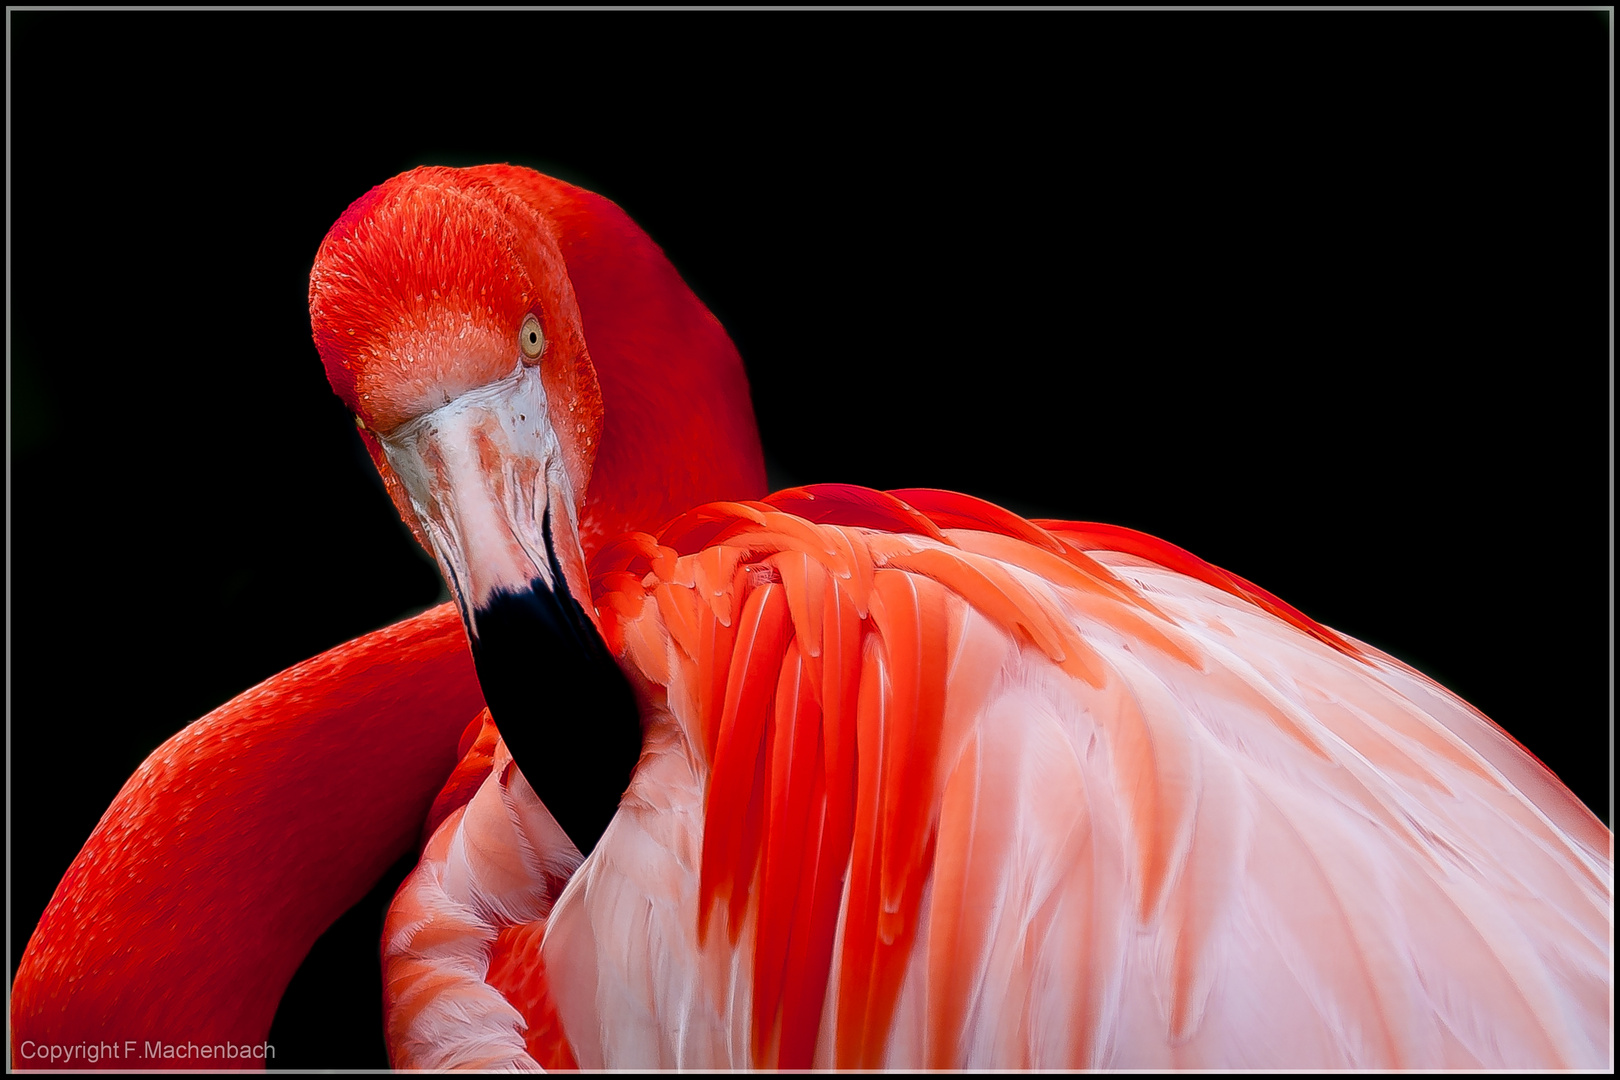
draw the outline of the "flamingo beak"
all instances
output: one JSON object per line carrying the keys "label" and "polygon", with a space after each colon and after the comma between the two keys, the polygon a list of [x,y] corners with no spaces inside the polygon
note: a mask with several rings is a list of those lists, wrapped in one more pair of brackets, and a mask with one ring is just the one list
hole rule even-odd
{"label": "flamingo beak", "polygon": [[[548,591],[568,590],[587,597],[574,517],[574,498],[550,421],[544,389],[536,369],[521,364],[506,378],[466,392],[378,437],[388,462],[403,483],[422,531],[428,537],[447,583],[466,621],[470,637],[478,637],[478,614],[501,593],[523,592],[537,582]],[[556,516],[563,516],[565,536],[560,536]]]}
{"label": "flamingo beak", "polygon": [[581,852],[588,854],[613,815],[640,752],[640,717],[630,687],[580,598],[590,598],[577,521],[577,502],[548,413],[545,391],[537,368],[520,364],[510,376],[468,392],[379,436],[388,464],[399,477],[464,619],[486,703],[519,768]]}

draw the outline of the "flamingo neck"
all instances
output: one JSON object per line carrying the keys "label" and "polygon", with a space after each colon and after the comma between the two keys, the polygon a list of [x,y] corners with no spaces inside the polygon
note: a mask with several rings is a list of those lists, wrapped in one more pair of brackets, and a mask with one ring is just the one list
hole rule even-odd
{"label": "flamingo neck", "polygon": [[742,360],[722,326],[690,290],[656,243],[612,201],[541,174],[505,164],[469,170],[518,194],[547,218],[567,267],[600,389],[604,424],[581,516],[581,544],[589,556],[606,540],[631,530],[655,530],[692,506],[712,501],[761,498],[767,491],[762,451]]}

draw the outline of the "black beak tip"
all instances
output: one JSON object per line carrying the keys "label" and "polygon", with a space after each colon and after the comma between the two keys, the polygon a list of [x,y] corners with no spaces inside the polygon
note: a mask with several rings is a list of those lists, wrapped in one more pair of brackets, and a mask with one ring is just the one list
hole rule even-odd
{"label": "black beak tip", "polygon": [[478,677],[493,718],[519,769],[582,854],[589,855],[614,815],[641,753],[641,721],[632,688],[589,617],[567,588],[553,556],[553,588],[537,577],[524,591],[497,591],[476,613],[471,641]]}

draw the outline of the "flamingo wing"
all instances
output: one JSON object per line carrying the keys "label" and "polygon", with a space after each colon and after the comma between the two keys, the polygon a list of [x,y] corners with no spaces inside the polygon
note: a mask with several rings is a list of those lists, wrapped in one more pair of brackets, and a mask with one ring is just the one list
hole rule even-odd
{"label": "flamingo wing", "polygon": [[[1521,748],[1458,698],[1375,649],[1332,632],[1250,585],[1149,538],[1069,522],[1035,525],[964,497],[823,487],[695,510],[661,533],[609,543],[592,568],[605,633],[637,685],[647,732],[641,765],[607,834],[560,895],[545,881],[547,1000],[584,1067],[1460,1067],[1599,1066],[1609,1055],[1612,864],[1607,831]],[[560,842],[542,828],[516,845],[531,858]],[[505,927],[496,905],[481,900],[491,938]]]}
{"label": "flamingo wing", "polygon": [[442,605],[292,667],[223,705],[162,744],[124,785],[60,883],[23,954],[11,1001],[13,1052],[25,1041],[67,1047],[81,1042],[263,1045],[283,990],[317,937],[415,843],[430,805],[456,761],[458,735],[483,705],[462,625],[452,605]]}

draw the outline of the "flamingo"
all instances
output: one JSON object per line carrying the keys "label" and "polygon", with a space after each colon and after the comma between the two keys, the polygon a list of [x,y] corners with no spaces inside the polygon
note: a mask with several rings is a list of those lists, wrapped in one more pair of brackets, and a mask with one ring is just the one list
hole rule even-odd
{"label": "flamingo", "polygon": [[521,168],[415,169],[362,196],[334,226],[318,254],[309,294],[317,347],[403,518],[440,565],[454,602],[298,665],[209,715],[156,751],[118,796],[41,918],[13,987],[13,1049],[119,1037],[254,1046],[308,944],[401,852],[420,841],[421,862],[397,895],[382,941],[392,1060],[410,1066],[1599,1066],[1610,1052],[1612,854],[1609,831],[1514,739],[1422,674],[1162,540],[1104,525],[1025,519],[961,494],[814,486],[767,494],[740,362],[727,337],[646,236],[610,202]]}

